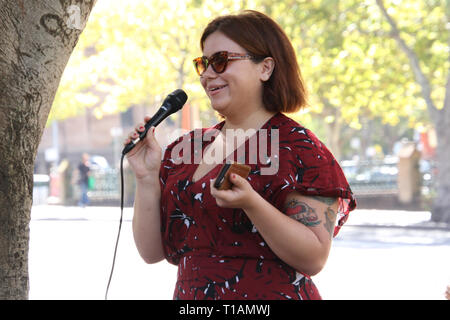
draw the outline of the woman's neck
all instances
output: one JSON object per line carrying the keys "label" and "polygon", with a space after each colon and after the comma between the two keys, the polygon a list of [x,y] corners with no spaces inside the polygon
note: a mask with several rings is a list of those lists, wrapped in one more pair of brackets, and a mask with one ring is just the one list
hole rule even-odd
{"label": "woman's neck", "polygon": [[243,111],[238,114],[226,116],[225,123],[222,129],[223,132],[228,129],[241,129],[245,130],[252,129],[260,129],[271,117],[278,112],[269,111],[264,108],[259,109],[261,110],[248,112]]}

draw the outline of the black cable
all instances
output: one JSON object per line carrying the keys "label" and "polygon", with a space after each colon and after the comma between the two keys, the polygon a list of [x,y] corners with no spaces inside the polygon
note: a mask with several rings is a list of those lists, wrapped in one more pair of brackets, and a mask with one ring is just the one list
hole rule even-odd
{"label": "black cable", "polygon": [[121,213],[120,217],[119,226],[114,252],[113,260],[112,264],[111,271],[105,295],[105,300],[107,300],[108,293],[113,273],[114,269],[117,251],[120,234],[121,230],[123,217],[124,199],[124,187],[123,166],[123,162],[125,155],[126,154],[122,154],[120,165],[121,186],[121,204],[120,202],[121,208]]}

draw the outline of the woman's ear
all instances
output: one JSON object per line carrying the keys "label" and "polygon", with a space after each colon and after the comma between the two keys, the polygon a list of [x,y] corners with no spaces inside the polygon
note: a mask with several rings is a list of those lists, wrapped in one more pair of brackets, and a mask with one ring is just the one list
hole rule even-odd
{"label": "woman's ear", "polygon": [[275,62],[273,58],[271,57],[267,57],[259,64],[261,65],[261,69],[260,80],[263,82],[269,80],[273,72],[275,66]]}

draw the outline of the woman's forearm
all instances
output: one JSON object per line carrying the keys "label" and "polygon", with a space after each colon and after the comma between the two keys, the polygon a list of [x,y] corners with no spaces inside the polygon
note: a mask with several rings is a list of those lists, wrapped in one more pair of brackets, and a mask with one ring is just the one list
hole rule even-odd
{"label": "woman's forearm", "polygon": [[297,270],[306,274],[311,275],[317,274],[323,267],[327,259],[330,247],[329,242],[325,243],[310,229],[300,222],[292,219],[277,209],[255,192],[249,204],[244,210],[259,232],[273,252],[282,260]]}
{"label": "woman's forearm", "polygon": [[137,180],[134,208],[133,223],[133,234],[137,249],[144,261],[148,263],[155,263],[161,261],[164,257],[164,253],[162,245],[160,222],[160,203],[161,191],[159,183],[159,177],[155,177],[152,179],[148,179],[146,182]]}

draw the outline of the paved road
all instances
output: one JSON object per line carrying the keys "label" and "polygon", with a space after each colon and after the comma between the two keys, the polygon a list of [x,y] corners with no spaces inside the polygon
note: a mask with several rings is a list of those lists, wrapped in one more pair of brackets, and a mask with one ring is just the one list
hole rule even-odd
{"label": "paved road", "polygon": [[[444,299],[445,286],[450,283],[450,231],[425,223],[429,218],[429,212],[357,210],[352,215],[335,240],[326,266],[321,273],[313,278],[324,299]],[[120,213],[119,208],[99,207],[82,208],[53,206],[34,206],[32,210],[29,262],[30,284],[30,299],[103,299],[110,272]],[[131,229],[132,210],[126,207],[114,274],[109,293],[109,299],[171,299],[176,275],[176,267],[164,262],[148,266],[141,260],[134,244]]]}

